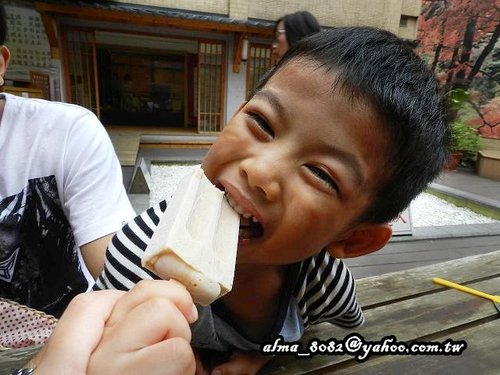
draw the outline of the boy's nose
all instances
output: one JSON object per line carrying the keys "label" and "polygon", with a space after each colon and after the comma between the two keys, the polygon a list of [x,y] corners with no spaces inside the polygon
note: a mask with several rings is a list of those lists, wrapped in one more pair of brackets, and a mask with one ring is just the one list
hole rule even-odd
{"label": "boy's nose", "polygon": [[259,191],[259,192],[266,200],[273,201],[277,199],[281,193],[281,188],[278,167],[271,162],[262,158],[250,158],[252,159],[247,159],[241,162],[240,167],[240,173],[247,181],[250,187]]}

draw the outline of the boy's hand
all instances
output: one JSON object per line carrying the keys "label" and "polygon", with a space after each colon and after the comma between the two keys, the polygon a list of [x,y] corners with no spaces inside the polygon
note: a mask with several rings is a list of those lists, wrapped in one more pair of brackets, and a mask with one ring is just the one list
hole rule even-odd
{"label": "boy's hand", "polygon": [[110,290],[84,293],[76,297],[67,308],[50,338],[41,351],[30,363],[31,367],[36,367],[35,375],[65,374],[72,375],[159,374],[194,374],[195,364],[193,353],[189,343],[191,336],[189,324],[196,320],[197,314],[191,299],[185,288],[172,281],[142,281],[129,292]]}
{"label": "boy's hand", "polygon": [[265,356],[258,352],[243,352],[235,351],[226,361],[214,366],[207,365],[206,361],[202,360],[203,355],[200,356],[197,352],[196,359],[196,375],[253,375],[258,374],[258,371],[273,358],[269,356]]}

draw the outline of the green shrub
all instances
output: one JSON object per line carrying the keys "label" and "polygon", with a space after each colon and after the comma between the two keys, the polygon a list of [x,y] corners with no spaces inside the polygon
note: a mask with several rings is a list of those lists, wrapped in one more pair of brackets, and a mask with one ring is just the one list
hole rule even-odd
{"label": "green shrub", "polygon": [[451,152],[461,152],[465,153],[474,154],[479,150],[480,144],[480,137],[475,129],[472,128],[460,121],[456,121],[452,124],[451,143]]}

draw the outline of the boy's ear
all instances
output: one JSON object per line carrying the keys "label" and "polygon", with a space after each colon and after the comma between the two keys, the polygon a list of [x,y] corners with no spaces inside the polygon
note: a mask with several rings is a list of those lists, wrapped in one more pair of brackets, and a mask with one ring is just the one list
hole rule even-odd
{"label": "boy's ear", "polygon": [[327,246],[328,253],[337,258],[351,258],[369,254],[378,250],[385,246],[391,237],[392,235],[392,229],[390,225],[386,224],[363,224],[347,233],[343,238]]}

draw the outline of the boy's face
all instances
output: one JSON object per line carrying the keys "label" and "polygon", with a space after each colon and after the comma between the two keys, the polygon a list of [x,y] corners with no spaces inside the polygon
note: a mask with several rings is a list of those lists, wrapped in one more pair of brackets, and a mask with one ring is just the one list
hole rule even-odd
{"label": "boy's face", "polygon": [[[280,265],[300,261],[316,253],[327,245],[335,256],[350,256],[334,250],[357,229],[362,229],[364,224],[353,226],[353,222],[371,202],[373,191],[384,178],[385,150],[387,146],[383,129],[377,122],[376,117],[369,107],[355,101],[350,101],[340,92],[331,95],[332,73],[321,68],[315,69],[303,62],[294,60],[285,66],[271,78],[262,90],[238,110],[205,157],[203,167],[208,178],[216,185],[227,192],[229,202],[242,217],[237,262],[242,263]],[[252,215],[259,223],[245,217]]]}

